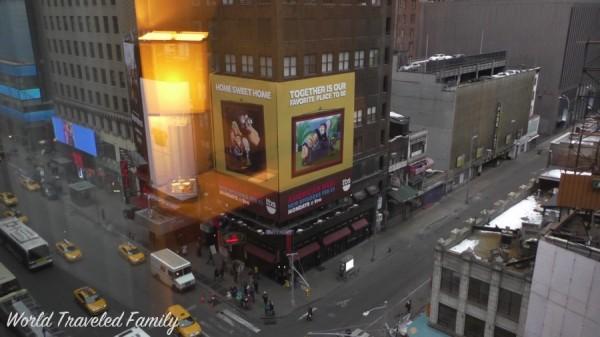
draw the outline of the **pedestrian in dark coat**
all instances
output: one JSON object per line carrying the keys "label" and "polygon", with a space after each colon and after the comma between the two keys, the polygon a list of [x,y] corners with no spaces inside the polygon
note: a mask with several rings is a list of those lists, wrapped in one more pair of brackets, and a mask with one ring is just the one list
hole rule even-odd
{"label": "pedestrian in dark coat", "polygon": [[254,290],[257,294],[259,290],[259,285],[257,280],[255,279],[254,278],[253,283]]}
{"label": "pedestrian in dark coat", "polygon": [[267,293],[265,290],[262,295],[263,300],[265,307],[267,306],[269,298]]}
{"label": "pedestrian in dark coat", "polygon": [[219,279],[220,273],[218,268],[215,268],[214,271],[214,279],[215,281]]}

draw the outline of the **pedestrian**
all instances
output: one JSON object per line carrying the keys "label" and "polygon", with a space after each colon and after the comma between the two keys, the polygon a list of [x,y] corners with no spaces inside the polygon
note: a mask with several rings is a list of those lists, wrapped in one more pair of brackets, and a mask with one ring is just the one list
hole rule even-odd
{"label": "pedestrian", "polygon": [[214,263],[215,265],[213,256],[212,252],[209,252],[207,263],[208,264],[213,264],[214,266]]}
{"label": "pedestrian", "polygon": [[411,314],[411,311],[412,303],[410,299],[409,298],[405,304],[405,306],[407,313],[407,314]]}
{"label": "pedestrian", "polygon": [[269,301],[269,305],[268,303],[269,311],[271,316],[275,316],[274,304],[273,303],[270,299]]}
{"label": "pedestrian", "polygon": [[234,283],[238,283],[238,274],[237,270],[234,270],[233,274],[234,282]]}
{"label": "pedestrian", "polygon": [[266,307],[268,303],[269,297],[267,293],[267,291],[263,291],[262,297],[265,307]]}
{"label": "pedestrian", "polygon": [[216,307],[217,301],[216,296],[213,294],[210,299],[210,303],[214,309],[215,305]]}
{"label": "pedestrian", "polygon": [[259,270],[258,266],[255,265],[254,268],[254,274],[258,280],[259,278],[260,280],[259,274],[260,276],[259,271]]}
{"label": "pedestrian", "polygon": [[254,290],[257,294],[259,291],[259,285],[257,280],[255,279],[254,278],[253,283]]}
{"label": "pedestrian", "polygon": [[313,311],[313,310],[312,306],[309,306],[308,309],[306,317],[307,321],[312,321]]}
{"label": "pedestrian", "polygon": [[216,281],[218,280],[220,275],[219,273],[219,269],[217,268],[215,268],[214,271],[214,280]]}

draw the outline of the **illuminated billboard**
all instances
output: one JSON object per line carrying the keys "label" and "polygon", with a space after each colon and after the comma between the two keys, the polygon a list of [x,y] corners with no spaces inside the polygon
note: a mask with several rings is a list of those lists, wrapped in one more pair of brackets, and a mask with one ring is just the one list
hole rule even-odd
{"label": "illuminated billboard", "polygon": [[54,132],[54,136],[56,140],[62,143],[73,147],[93,156],[97,156],[97,151],[95,134],[93,130],[57,117],[52,117],[52,121]]}
{"label": "illuminated billboard", "polygon": [[340,110],[326,112],[308,115],[304,115],[292,118],[293,132],[295,139],[292,156],[292,163],[293,177],[337,164],[342,163],[343,151],[343,111]]}
{"label": "illuminated billboard", "polygon": [[248,175],[264,171],[266,168],[266,159],[264,129],[264,115],[262,106],[253,104],[245,104],[223,101],[222,106],[223,139],[225,154],[225,161],[227,170]]}
{"label": "illuminated billboard", "polygon": [[[212,97],[215,156],[215,166],[217,171],[260,186],[269,190],[281,192],[305,185],[325,177],[350,169],[353,161],[353,124],[345,121],[345,116],[352,115],[354,110],[354,72],[285,82],[271,82],[231,76],[211,74]],[[261,140],[253,146],[250,135],[256,135]],[[244,126],[246,115],[252,121],[251,128]]]}

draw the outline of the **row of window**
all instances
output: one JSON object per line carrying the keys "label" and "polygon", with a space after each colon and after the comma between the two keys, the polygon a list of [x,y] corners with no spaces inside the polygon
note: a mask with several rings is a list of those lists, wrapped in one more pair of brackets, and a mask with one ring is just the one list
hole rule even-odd
{"label": "row of window", "polygon": [[[497,313],[505,317],[514,321],[518,321],[520,313],[521,299],[521,295],[503,288],[499,288]],[[489,283],[470,277],[469,279],[468,292],[468,302],[481,307],[487,310],[490,287]],[[461,279],[459,273],[446,268],[442,268],[441,282],[440,287],[441,291],[454,296],[458,296],[459,292],[460,284]]]}
{"label": "row of window", "polygon": [[86,42],[82,41],[54,39],[47,39],[48,48],[50,52],[58,54],[95,58],[122,61],[123,57],[121,45],[119,44]]}
{"label": "row of window", "polygon": [[87,0],[46,0],[44,3],[49,7],[62,7],[69,6],[67,7],[79,6],[83,5],[84,6],[90,6],[88,5],[96,6],[99,4],[103,6],[107,5],[108,2],[111,5],[116,5],[116,0]]}
{"label": "row of window", "polygon": [[77,64],[62,62],[51,60],[50,65],[51,73],[82,80],[91,81],[100,84],[109,85],[121,88],[126,88],[126,81],[124,72],[101,68],[84,66]]}
{"label": "row of window", "polygon": [[[450,307],[440,303],[438,309],[438,324],[441,326],[446,328],[452,332],[455,332],[456,326],[456,319],[457,313],[456,309]],[[466,337],[480,337],[485,335],[485,322],[467,314],[465,317],[464,333],[462,334]],[[516,334],[496,326],[495,325],[493,337],[516,337]]]}
{"label": "row of window", "polygon": [[413,9],[416,9],[417,4],[417,0],[400,0],[396,0],[399,1],[400,7],[401,8],[408,8],[408,5],[409,1],[410,1],[412,10]]}
{"label": "row of window", "polygon": [[[372,106],[367,108],[366,120],[367,124],[373,123],[377,120],[376,113],[377,108],[374,106]],[[354,111],[354,126],[357,127],[361,126],[363,122],[363,110],[361,109],[357,109],[359,110]]]}
{"label": "row of window", "polygon": [[84,123],[97,130],[102,130],[106,132],[112,133],[125,139],[131,139],[132,133],[131,126],[127,123],[114,119],[110,119],[106,117],[102,117],[97,114],[90,112],[86,110],[68,106],[61,104],[57,105],[59,115],[68,120]]}
{"label": "row of window", "polygon": [[[334,55],[334,53],[312,54],[303,55],[303,75],[306,76],[321,74],[331,73],[335,70],[341,72],[368,67],[378,67],[380,60],[379,49],[370,49],[368,52],[368,59],[365,60],[365,50],[357,50],[352,53],[348,51],[340,52]],[[234,74],[238,72],[238,66],[241,65],[241,74],[255,75],[254,56],[250,55],[241,55],[239,65],[237,56],[233,54],[225,54],[225,72]],[[299,76],[297,56],[285,56],[283,59],[283,77],[294,77]],[[273,78],[273,61],[271,57],[265,56],[259,56],[259,61],[260,77]],[[385,60],[386,65],[389,61],[389,49],[386,47]],[[337,62],[334,62],[334,56],[337,56]],[[319,60],[319,68],[317,62]],[[351,61],[351,55],[353,56]]]}
{"label": "row of window", "polygon": [[128,99],[126,98],[113,95],[111,101],[111,95],[97,91],[88,90],[74,85],[54,82],[54,88],[56,93],[60,93],[61,96],[76,100],[86,104],[94,104],[98,106],[112,111],[125,113],[129,112]]}
{"label": "row of window", "polygon": [[112,23],[112,33],[117,34],[119,33],[119,24],[118,17],[116,16],[109,17],[109,16],[61,16],[43,16],[43,22],[45,30],[58,31],[85,32],[90,33],[111,33],[111,21]]}

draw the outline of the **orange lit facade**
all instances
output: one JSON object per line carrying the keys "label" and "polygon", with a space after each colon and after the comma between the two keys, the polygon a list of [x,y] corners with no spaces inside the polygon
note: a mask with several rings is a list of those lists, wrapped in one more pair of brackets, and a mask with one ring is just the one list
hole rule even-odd
{"label": "orange lit facade", "polygon": [[[147,182],[158,195],[176,204],[188,216],[196,217],[204,228],[213,227],[219,253],[255,265],[281,280],[286,277],[287,253],[296,251],[304,268],[316,265],[368,237],[374,228],[382,224],[387,136],[387,118],[391,27],[386,26],[386,15],[393,12],[391,4],[349,6],[316,4],[303,8],[320,23],[332,17],[347,17],[348,24],[355,19],[365,24],[373,20],[382,23],[367,36],[362,32],[346,32],[347,38],[334,38],[334,31],[304,32],[303,25],[314,26],[298,16],[298,8],[278,1],[251,1],[226,5],[210,2],[184,1],[176,6],[153,0],[138,0],[136,4],[138,32],[134,47],[138,78],[132,70],[132,95],[138,91],[139,115],[135,125],[146,136],[139,142],[148,162]],[[369,110],[369,126],[356,125],[357,109],[366,115]],[[298,27],[289,27],[290,19],[296,20]],[[243,239],[226,241],[232,237]]]}

